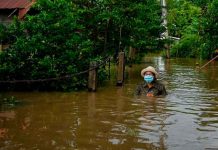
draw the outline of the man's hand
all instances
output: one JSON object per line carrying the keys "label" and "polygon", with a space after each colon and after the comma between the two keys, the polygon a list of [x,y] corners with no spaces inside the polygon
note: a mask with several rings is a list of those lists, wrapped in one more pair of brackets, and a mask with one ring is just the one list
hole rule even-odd
{"label": "man's hand", "polygon": [[147,93],[147,95],[145,96],[151,97],[155,96],[152,94],[154,93]]}

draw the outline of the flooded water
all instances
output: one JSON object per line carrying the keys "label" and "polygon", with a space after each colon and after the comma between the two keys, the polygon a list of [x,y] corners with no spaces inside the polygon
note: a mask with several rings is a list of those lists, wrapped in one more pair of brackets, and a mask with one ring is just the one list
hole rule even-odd
{"label": "flooded water", "polygon": [[[22,105],[18,105],[9,109],[1,108],[0,115],[0,150],[81,150],[104,150],[108,149],[121,150],[125,150],[129,149],[134,150],[218,150],[218,62],[215,62],[200,71],[196,70],[196,60],[192,59],[172,59],[167,61],[160,57],[146,58],[144,63],[126,68],[126,79],[124,87],[116,87],[114,78],[103,87],[99,88],[96,93],[82,92],[63,93],[59,92],[17,92],[3,93],[7,96],[13,96],[22,101]],[[143,96],[137,97],[133,94],[137,84],[141,82],[140,70],[148,65],[156,66],[160,73],[160,80],[165,83],[168,94],[165,98],[148,98]],[[202,65],[207,62],[199,62]]]}

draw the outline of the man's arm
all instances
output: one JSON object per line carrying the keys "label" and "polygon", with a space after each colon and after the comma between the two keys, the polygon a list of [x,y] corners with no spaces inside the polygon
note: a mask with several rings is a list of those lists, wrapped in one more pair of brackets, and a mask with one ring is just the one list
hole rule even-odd
{"label": "man's arm", "polygon": [[133,94],[137,95],[141,95],[141,85],[138,85],[136,88],[135,93]]}
{"label": "man's arm", "polygon": [[167,93],[166,89],[164,85],[162,85],[162,88],[161,95],[166,96],[167,94]]}

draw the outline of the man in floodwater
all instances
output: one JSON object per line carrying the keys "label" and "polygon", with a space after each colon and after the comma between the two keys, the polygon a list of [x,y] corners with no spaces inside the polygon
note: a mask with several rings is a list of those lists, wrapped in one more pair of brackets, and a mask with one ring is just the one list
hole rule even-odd
{"label": "man in floodwater", "polygon": [[156,68],[154,68],[150,66],[146,68],[145,68],[141,71],[141,75],[144,79],[144,83],[138,85],[135,92],[136,95],[145,95],[149,97],[158,96],[163,96],[167,95],[167,93],[164,85],[157,81],[158,74],[155,69]]}

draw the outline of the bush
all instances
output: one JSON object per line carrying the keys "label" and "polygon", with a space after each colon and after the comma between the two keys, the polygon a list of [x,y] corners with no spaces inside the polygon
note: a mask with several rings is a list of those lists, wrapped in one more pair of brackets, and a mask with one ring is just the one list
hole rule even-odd
{"label": "bush", "polygon": [[[23,79],[28,80],[45,79],[56,78],[77,73],[85,70],[89,68],[89,62],[92,57],[92,47],[93,43],[87,37],[86,30],[83,30],[84,27],[79,23],[80,17],[75,12],[71,4],[64,0],[57,1],[45,0],[39,0],[33,8],[41,12],[31,16],[27,16],[23,22],[16,20],[6,29],[11,33],[10,49],[1,53],[0,58],[0,80],[21,80]],[[83,74],[78,76],[74,76],[71,78],[64,79],[61,81],[50,81],[41,83],[27,84],[22,83],[20,86],[8,85],[1,85],[2,88],[6,87],[10,88],[27,89],[60,90],[69,90],[83,88],[84,84],[87,80],[87,74]],[[0,37],[4,38],[6,37],[2,36]]]}
{"label": "bush", "polygon": [[198,35],[193,34],[189,34],[189,35],[184,36],[179,42],[174,44],[172,47],[171,51],[171,55],[174,57],[191,57],[195,58],[199,57],[199,55],[200,39]]}

